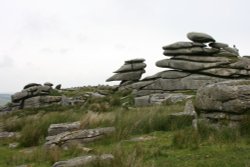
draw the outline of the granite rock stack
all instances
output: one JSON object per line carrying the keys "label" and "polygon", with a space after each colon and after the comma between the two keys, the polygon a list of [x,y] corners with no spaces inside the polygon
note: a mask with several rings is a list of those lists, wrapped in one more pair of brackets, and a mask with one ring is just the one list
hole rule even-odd
{"label": "granite rock stack", "polygon": [[138,82],[122,88],[131,88],[136,91],[135,96],[142,96],[156,93],[160,93],[191,90],[196,91],[199,87],[218,82],[235,79],[250,79],[250,59],[246,56],[240,58],[238,51],[235,47],[229,47],[227,43],[216,42],[214,38],[208,34],[195,32],[191,32],[187,34],[187,38],[192,41],[182,41],[163,46],[164,54],[167,58],[156,62],[156,67],[165,68],[166,70],[145,78]]}
{"label": "granite rock stack", "polygon": [[133,60],[129,60],[125,61],[124,65],[119,68],[119,69],[114,72],[115,73],[113,76],[106,80],[107,82],[112,81],[121,81],[120,85],[127,85],[132,83],[137,82],[139,81],[143,73],[145,73],[145,70],[146,64],[144,63],[145,59],[131,59]]}

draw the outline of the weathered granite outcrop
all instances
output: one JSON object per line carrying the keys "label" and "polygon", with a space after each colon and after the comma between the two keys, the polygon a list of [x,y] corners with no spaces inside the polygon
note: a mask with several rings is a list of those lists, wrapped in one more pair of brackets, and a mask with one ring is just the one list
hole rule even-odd
{"label": "weathered granite outcrop", "polygon": [[246,56],[240,58],[238,50],[235,46],[231,47],[225,43],[218,42],[210,35],[203,33],[195,32],[187,33],[187,37],[193,42],[184,41],[176,42],[162,47],[164,51],[163,54],[169,58],[157,61],[156,66],[167,69],[150,76],[148,76],[137,82],[131,82],[127,84],[121,84],[119,89],[132,89],[136,97],[140,97],[153,94],[160,94],[186,91],[191,90],[195,92],[198,88],[206,86],[206,85],[229,80],[240,79],[250,79],[250,58]]}
{"label": "weathered granite outcrop", "polygon": [[198,89],[195,101],[195,107],[201,118],[205,119],[212,123],[222,124],[232,126],[239,124],[249,114],[250,104],[250,80],[231,80],[228,81],[212,84],[206,86]]}

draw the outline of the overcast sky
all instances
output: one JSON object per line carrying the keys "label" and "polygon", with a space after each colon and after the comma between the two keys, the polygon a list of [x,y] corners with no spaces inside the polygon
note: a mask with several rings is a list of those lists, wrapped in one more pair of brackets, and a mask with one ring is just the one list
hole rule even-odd
{"label": "overcast sky", "polygon": [[43,83],[48,81],[57,84],[61,84],[65,87],[70,87],[88,85],[106,84],[105,80],[113,74],[112,72],[118,69],[123,63],[126,60],[134,58],[145,58],[147,65],[145,76],[150,75],[163,70],[155,66],[156,61],[166,58],[162,53],[161,46],[179,41],[187,41],[186,33],[192,31],[205,32],[211,35],[218,41],[228,43],[231,47],[234,43],[240,51],[240,55],[245,55],[250,54],[250,19],[249,14],[250,4],[250,0],[129,0],[0,0],[0,92],[16,92],[21,90],[25,84],[32,82]]}

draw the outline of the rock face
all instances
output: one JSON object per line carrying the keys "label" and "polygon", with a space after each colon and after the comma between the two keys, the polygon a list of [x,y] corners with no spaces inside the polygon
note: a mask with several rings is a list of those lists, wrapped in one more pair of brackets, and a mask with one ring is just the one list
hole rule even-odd
{"label": "rock face", "polygon": [[121,84],[124,84],[126,82],[133,83],[139,81],[139,80],[144,72],[145,73],[144,67],[145,69],[146,65],[145,62],[144,64],[145,59],[131,59],[133,60],[129,60],[125,61],[124,65],[119,68],[119,69],[114,72],[115,73],[113,76],[106,80],[107,82],[112,81],[121,81]]}
{"label": "rock face", "polygon": [[230,125],[235,125],[244,119],[247,114],[249,114],[250,104],[250,80],[231,80],[227,81],[213,84],[198,89],[195,101],[195,106],[196,110],[200,113],[200,117],[206,119],[211,122],[218,123],[226,122]]}

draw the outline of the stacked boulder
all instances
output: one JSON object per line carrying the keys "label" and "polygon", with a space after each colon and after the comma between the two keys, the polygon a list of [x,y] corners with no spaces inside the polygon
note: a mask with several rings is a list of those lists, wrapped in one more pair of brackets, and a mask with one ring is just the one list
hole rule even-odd
{"label": "stacked boulder", "polygon": [[143,73],[145,73],[145,70],[146,64],[144,63],[145,59],[131,59],[133,60],[128,60],[124,62],[126,63],[113,73],[117,73],[113,75],[113,76],[106,80],[107,82],[112,81],[121,81],[120,85],[127,85],[132,83],[137,82],[139,81]]}
{"label": "stacked boulder", "polygon": [[48,82],[47,81],[44,85],[33,83],[26,85],[21,92],[18,92],[11,96],[12,104],[11,102],[12,110],[19,109],[33,108],[44,107],[53,104],[57,104],[61,102],[62,97],[60,96],[52,96],[50,95],[53,88],[52,89],[53,84]]}
{"label": "stacked boulder", "polygon": [[[182,41],[163,46],[164,53],[163,54],[169,58],[157,61],[155,66],[167,69],[154,75],[146,77],[138,82],[129,83],[125,85],[121,84],[119,89],[132,89],[135,96],[135,104],[141,105],[150,104],[156,104],[176,96],[175,93],[182,93],[183,95],[187,92],[194,95],[198,88],[211,84],[228,80],[243,79],[250,79],[250,60],[249,56],[240,57],[238,50],[235,46],[231,47],[226,43],[216,42],[214,38],[208,34],[196,32],[189,32],[186,37],[191,41]],[[115,80],[115,78],[121,74],[117,74],[107,80],[110,81]],[[184,96],[179,94],[182,99],[187,99],[190,97]]]}
{"label": "stacked boulder", "polygon": [[193,42],[177,42],[163,47],[164,55],[171,58],[164,59],[156,62],[156,66],[163,68],[166,68],[166,70],[145,78],[139,82],[130,85],[124,88],[131,88],[136,90],[136,96],[141,96],[150,94],[155,93],[162,93],[171,91],[181,91],[192,90],[196,91],[200,87],[209,84],[227,80],[232,79],[246,79],[250,78],[250,60],[247,56],[245,57],[240,57],[238,51],[235,47],[231,48],[227,44],[223,43],[215,42],[215,39],[208,34],[192,32],[187,34],[187,37]]}
{"label": "stacked boulder", "polygon": [[195,106],[196,110],[199,114],[199,121],[203,122],[216,127],[226,126],[233,127],[237,127],[242,123],[249,118],[250,104],[250,97],[249,99],[250,91],[250,80],[232,80],[230,81],[226,81],[218,83],[208,85],[204,87],[198,89],[195,101]]}

